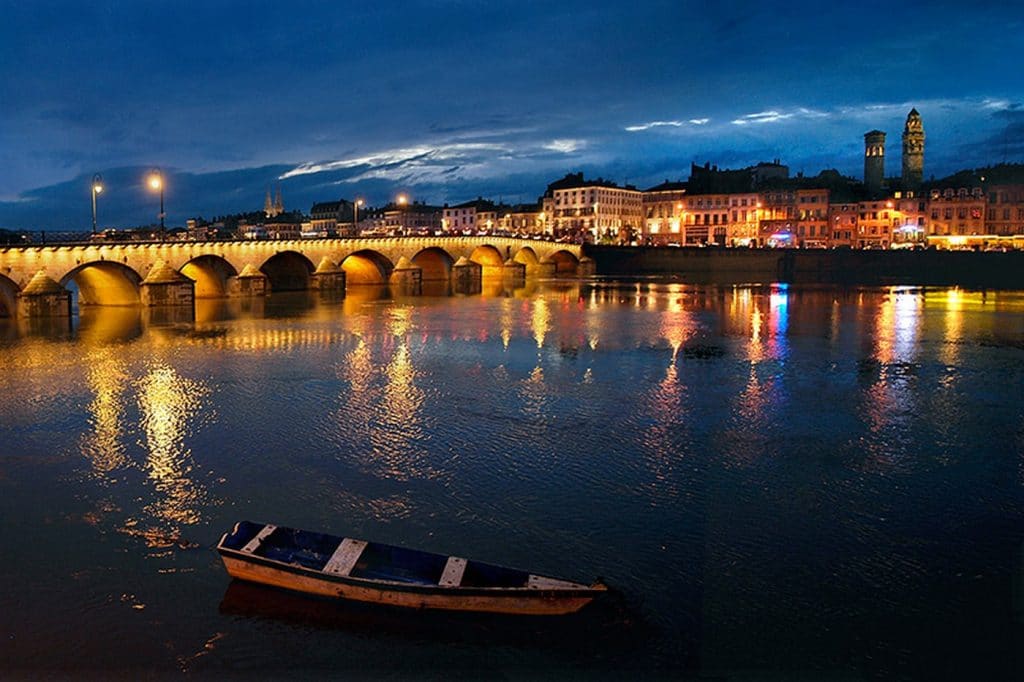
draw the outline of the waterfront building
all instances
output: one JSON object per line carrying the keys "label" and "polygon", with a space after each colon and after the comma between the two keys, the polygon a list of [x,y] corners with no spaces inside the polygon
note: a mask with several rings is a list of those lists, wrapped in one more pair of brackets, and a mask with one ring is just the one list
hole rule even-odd
{"label": "waterfront building", "polygon": [[796,200],[796,191],[788,188],[773,188],[760,193],[760,202],[761,206],[759,226],[760,240],[757,245],[783,247],[796,245],[794,235],[794,224],[797,215]]}
{"label": "waterfront building", "polygon": [[492,202],[478,197],[477,199],[452,206],[445,205],[442,210],[442,231],[463,234],[475,234],[482,231],[489,232],[499,226],[499,208]]}
{"label": "waterfront building", "polygon": [[920,189],[923,177],[924,150],[925,136],[921,117],[916,108],[912,108],[907,117],[902,138],[902,185],[904,190],[913,191]]}
{"label": "waterfront building", "polygon": [[825,248],[830,245],[831,230],[829,220],[829,190],[821,187],[811,189],[798,189],[795,194],[796,210],[795,238],[798,246],[805,248]]}
{"label": "waterfront building", "polygon": [[555,223],[554,198],[549,185],[549,189],[540,197],[541,211],[538,217],[542,233],[553,235],[555,228]]}
{"label": "waterfront building", "polygon": [[684,219],[687,195],[687,183],[681,181],[673,182],[666,181],[643,192],[642,201],[644,218],[641,243],[662,246],[670,244],[682,245],[686,241]]}
{"label": "waterfront building", "polygon": [[894,216],[893,204],[891,200],[880,199],[858,202],[857,215],[857,231],[853,241],[853,247],[864,249],[888,249],[892,241],[892,223]]}
{"label": "waterfront building", "polygon": [[707,194],[691,195],[687,197],[682,217],[685,243],[690,245],[707,244],[722,246],[750,246],[757,240],[759,227],[758,214],[759,195],[755,192]]}
{"label": "waterfront building", "polygon": [[311,223],[309,232],[314,236],[321,237],[332,237],[337,236],[352,237],[357,235],[357,231],[353,223],[355,216],[353,203],[345,199],[333,202],[321,202],[313,204],[310,211]]}
{"label": "waterfront building", "polygon": [[927,232],[927,201],[923,196],[919,196],[915,191],[896,191],[887,205],[892,208],[891,223],[891,246],[923,246]]}
{"label": "waterfront building", "polygon": [[292,240],[302,238],[302,223],[276,222],[267,222],[262,226],[265,231],[267,238],[275,240]]}
{"label": "waterfront building", "polygon": [[879,130],[872,130],[864,135],[864,183],[869,193],[873,195],[880,194],[884,180],[885,143],[886,133]]}
{"label": "waterfront building", "polygon": [[975,245],[966,237],[986,234],[985,223],[986,199],[981,185],[972,187],[948,187],[931,189],[928,202],[928,242],[942,248],[962,248]]}
{"label": "waterfront building", "polygon": [[828,211],[830,230],[830,246],[835,247],[854,247],[856,236],[858,232],[858,212],[859,206],[857,202],[829,203]]}
{"label": "waterfront building", "polygon": [[986,202],[985,233],[1001,237],[1016,235],[1024,235],[1024,184],[1001,184],[986,186]]}
{"label": "waterfront building", "polygon": [[502,221],[503,229],[518,234],[543,234],[544,228],[540,203],[535,204],[520,204],[510,207]]}
{"label": "waterfront building", "polygon": [[619,243],[630,243],[639,236],[643,223],[642,192],[629,185],[623,187],[600,178],[596,180],[585,180],[582,173],[569,175],[548,187],[552,197],[554,232],[556,236],[580,237],[594,241],[609,241]]}
{"label": "waterfront building", "polygon": [[328,236],[333,236],[337,235],[339,222],[341,202],[338,201],[334,202],[322,202],[313,204],[310,211],[311,221],[311,231],[317,235]]}
{"label": "waterfront building", "polygon": [[405,235],[429,232],[433,233],[442,229],[443,208],[416,202],[403,205],[391,204],[378,212],[374,224],[375,230],[394,235]]}

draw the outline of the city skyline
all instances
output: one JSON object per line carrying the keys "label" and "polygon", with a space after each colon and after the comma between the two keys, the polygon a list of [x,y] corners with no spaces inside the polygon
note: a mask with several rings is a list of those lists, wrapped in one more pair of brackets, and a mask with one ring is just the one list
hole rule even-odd
{"label": "city skyline", "polygon": [[[924,178],[989,164],[1022,160],[1024,124],[1020,79],[1000,68],[1022,22],[1001,2],[965,8],[955,5],[825,7],[799,2],[782,9],[735,2],[708,11],[690,3],[638,3],[627,12],[611,3],[547,4],[412,3],[371,13],[341,4],[327,8],[250,5],[244,17],[227,5],[122,6],[114,2],[86,7],[58,3],[10,7],[3,33],[5,101],[0,130],[0,229],[81,229],[89,226],[90,179],[100,172],[109,190],[98,200],[101,226],[155,223],[157,201],[144,187],[145,172],[158,166],[167,177],[167,224],[181,226],[186,218],[260,209],[267,187],[282,186],[286,207],[307,211],[313,202],[360,196],[379,206],[403,190],[416,200],[439,204],[486,196],[511,202],[534,201],[548,183],[573,170],[643,187],[686,178],[691,162],[740,167],[775,159],[809,175],[831,168],[861,178],[864,133],[875,128],[888,132],[886,176],[899,175],[899,137],[907,111],[916,106],[927,124]],[[965,32],[985,38],[950,59]]]}

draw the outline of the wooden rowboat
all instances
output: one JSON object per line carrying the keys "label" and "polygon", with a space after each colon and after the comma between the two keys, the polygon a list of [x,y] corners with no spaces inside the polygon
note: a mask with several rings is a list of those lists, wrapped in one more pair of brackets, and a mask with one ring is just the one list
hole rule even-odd
{"label": "wooden rowboat", "polygon": [[555,615],[576,612],[608,588],[599,581],[587,585],[466,559],[373,542],[247,521],[242,521],[220,539],[217,549],[231,577],[324,597],[353,600],[414,608],[518,614]]}

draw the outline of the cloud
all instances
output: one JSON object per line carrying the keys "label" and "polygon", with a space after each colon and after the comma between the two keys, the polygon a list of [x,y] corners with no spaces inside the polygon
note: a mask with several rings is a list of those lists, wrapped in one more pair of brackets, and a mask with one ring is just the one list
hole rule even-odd
{"label": "cloud", "polygon": [[333,161],[304,163],[282,174],[279,179],[283,180],[302,175],[365,167],[380,169],[419,165],[470,158],[481,154],[511,151],[505,145],[488,143],[458,143],[438,146],[425,145],[383,151],[352,158]]}
{"label": "cloud", "polygon": [[542,145],[544,149],[567,154],[577,152],[587,145],[585,141],[576,139],[556,139],[546,144]]}
{"label": "cloud", "polygon": [[660,121],[662,120],[648,122],[643,124],[633,125],[625,127],[625,130],[629,132],[639,132],[661,127],[672,127],[676,128],[683,127],[687,125],[700,126],[706,125],[711,120],[708,118],[697,118],[686,121],[676,120]]}
{"label": "cloud", "polygon": [[734,125],[741,125],[767,123],[782,121],[793,117],[794,113],[782,113],[778,111],[770,110],[746,115],[731,121]]}

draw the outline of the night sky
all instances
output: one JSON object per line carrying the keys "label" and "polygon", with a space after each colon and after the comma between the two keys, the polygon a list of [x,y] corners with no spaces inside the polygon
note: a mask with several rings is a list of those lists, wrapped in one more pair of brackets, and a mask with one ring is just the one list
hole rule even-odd
{"label": "night sky", "polygon": [[861,177],[863,133],[876,127],[888,133],[886,174],[899,174],[902,123],[912,105],[922,113],[926,134],[925,177],[1024,157],[1024,71],[1020,67],[1024,18],[1018,2],[728,2],[620,2],[445,0],[394,3],[274,1],[0,2],[0,228],[74,230],[91,226],[89,180],[98,171],[107,185],[99,206],[101,226],[128,226],[156,221],[157,200],[142,184],[146,170],[160,166],[167,175],[168,225],[182,225],[186,218],[261,209],[266,189],[281,187],[286,208],[308,211],[313,202],[358,197],[380,206],[404,190],[417,200],[440,204],[483,196],[513,202],[535,200],[549,182],[575,170],[644,188],[668,179],[686,179],[691,161],[733,168],[778,158],[795,172],[814,174],[827,167]]}

